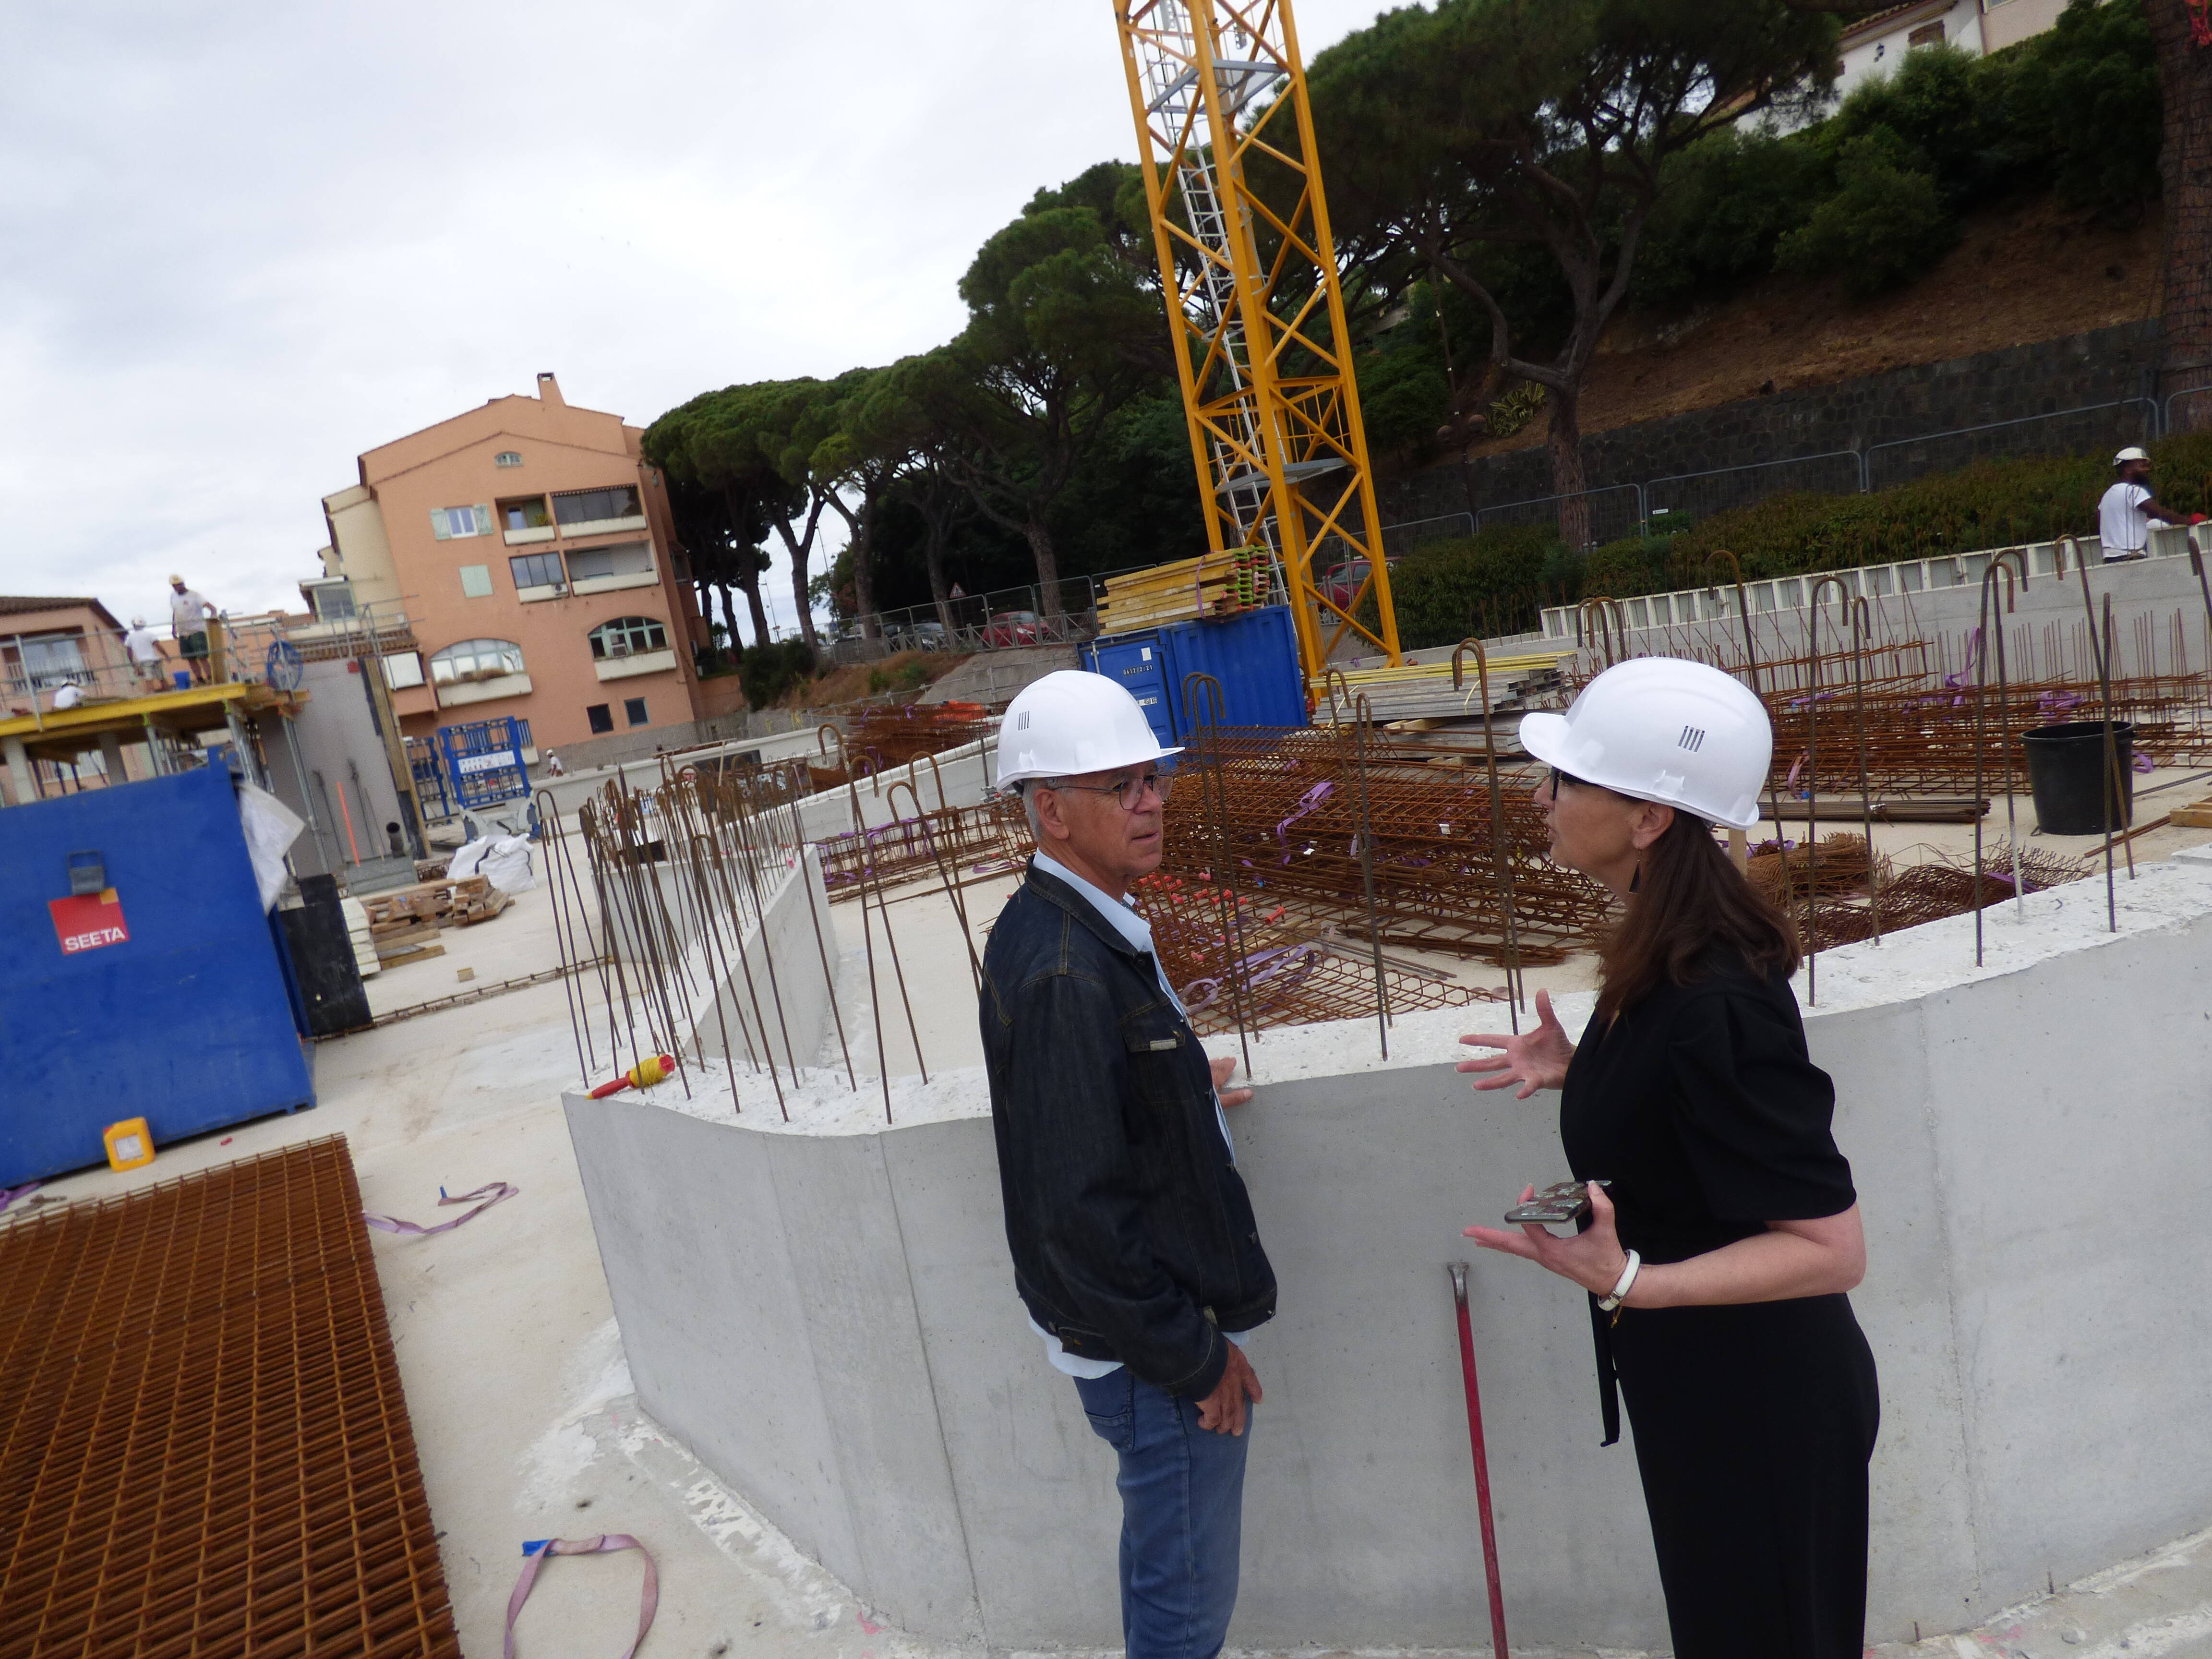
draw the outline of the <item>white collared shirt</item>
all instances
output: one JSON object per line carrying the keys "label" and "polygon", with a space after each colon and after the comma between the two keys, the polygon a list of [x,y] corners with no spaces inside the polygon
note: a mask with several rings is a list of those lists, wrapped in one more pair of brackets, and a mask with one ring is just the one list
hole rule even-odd
{"label": "white collared shirt", "polygon": [[[1188,1013],[1153,950],[1152,928],[1127,896],[1117,900],[1039,849],[1032,855],[1035,868],[1065,883],[1087,901],[1122,939],[1152,959],[1158,984],[1188,1027]],[[1044,1341],[1049,1363],[1064,1375],[1095,1379],[1121,1369],[1121,1362],[1091,1359],[1067,1354],[1058,1339],[1030,1319],[1030,1327]],[[1236,1149],[1217,1091],[1213,1096],[1220,1132],[1234,1164]],[[1223,1333],[1229,1340],[1243,1347],[1246,1333]]]}

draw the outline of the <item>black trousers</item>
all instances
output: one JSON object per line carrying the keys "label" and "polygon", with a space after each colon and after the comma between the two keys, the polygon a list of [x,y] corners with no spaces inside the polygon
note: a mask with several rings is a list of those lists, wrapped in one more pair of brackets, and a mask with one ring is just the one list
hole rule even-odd
{"label": "black trousers", "polygon": [[1626,1311],[1611,1333],[1613,1357],[1633,1434],[1677,1659],[1859,1659],[1863,1651],[1868,1543],[1868,1469],[1880,1422],[1875,1359],[1844,1295],[1735,1306]]}

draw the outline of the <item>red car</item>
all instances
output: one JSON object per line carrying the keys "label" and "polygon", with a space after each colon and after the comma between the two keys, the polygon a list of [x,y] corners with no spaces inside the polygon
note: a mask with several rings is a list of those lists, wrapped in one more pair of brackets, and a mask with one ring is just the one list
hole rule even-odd
{"label": "red car", "polygon": [[1042,623],[1036,612],[1027,611],[1012,611],[998,613],[988,618],[981,634],[982,643],[988,647],[1002,648],[1037,644],[1042,636]]}
{"label": "red car", "polygon": [[[1348,609],[1370,574],[1370,562],[1364,558],[1340,563],[1329,568],[1316,585],[1316,590],[1321,596],[1337,606]],[[1397,560],[1386,561],[1386,568],[1395,567]]]}

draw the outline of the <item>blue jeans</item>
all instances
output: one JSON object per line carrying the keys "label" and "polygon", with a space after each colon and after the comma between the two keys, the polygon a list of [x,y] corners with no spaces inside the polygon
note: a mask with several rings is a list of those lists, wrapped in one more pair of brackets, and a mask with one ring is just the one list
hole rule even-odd
{"label": "blue jeans", "polygon": [[1117,1452],[1124,1517],[1120,1548],[1120,1578],[1127,1659],[1212,1659],[1223,1644],[1236,1600],[1240,1562],[1242,1496],[1253,1407],[1248,1401],[1246,1435],[1233,1437],[1201,1428],[1197,1402],[1137,1381],[1126,1366],[1101,1378],[1073,1378],[1091,1427]]}

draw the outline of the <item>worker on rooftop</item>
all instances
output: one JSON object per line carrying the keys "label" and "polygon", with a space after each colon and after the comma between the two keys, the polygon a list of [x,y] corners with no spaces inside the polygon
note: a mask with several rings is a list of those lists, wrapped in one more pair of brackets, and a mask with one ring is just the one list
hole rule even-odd
{"label": "worker on rooftop", "polygon": [[1129,898],[1130,887],[1162,861],[1168,758],[1131,694],[1104,676],[1066,670],[1036,681],[1010,704],[999,731],[997,783],[1019,789],[1036,848],[1024,879],[994,923],[984,961],[980,1017],[1015,1285],[1053,1367],[1071,1376],[1093,1430],[1117,1451],[1123,1515],[1119,1574],[1128,1659],[1211,1659],[1221,1648],[1237,1596],[1248,1425],[1262,1389],[1242,1346],[1275,1310],[1276,1281],[1261,1245],[1223,1108],[1250,1099],[1250,1089],[1222,1091],[1236,1061],[1206,1057]]}
{"label": "worker on rooftop", "polygon": [[160,646],[155,633],[143,616],[132,617],[131,629],[124,636],[125,648],[134,675],[140,680],[143,689],[149,684],[155,690],[167,689],[167,674]]}
{"label": "worker on rooftop", "polygon": [[2145,450],[2130,446],[2119,451],[2113,459],[2118,478],[2100,500],[2100,535],[2105,563],[2136,561],[2148,556],[2150,519],[2177,525],[2191,522],[2187,515],[2171,510],[2156,501],[2150,487],[2151,462]]}
{"label": "worker on rooftop", "polygon": [[214,608],[204,598],[188,586],[182,574],[173,574],[169,579],[172,590],[171,606],[173,634],[197,684],[205,684],[209,682],[210,654],[206,618],[214,613]]}

